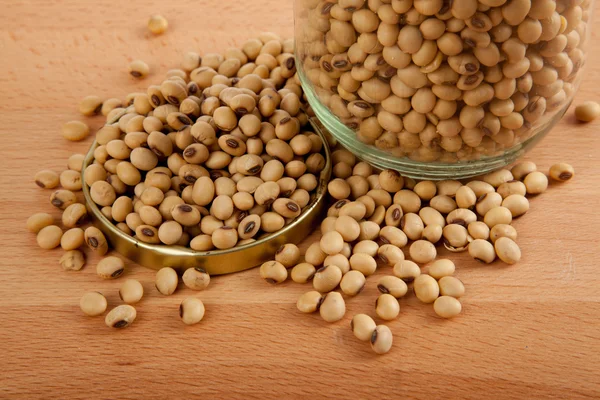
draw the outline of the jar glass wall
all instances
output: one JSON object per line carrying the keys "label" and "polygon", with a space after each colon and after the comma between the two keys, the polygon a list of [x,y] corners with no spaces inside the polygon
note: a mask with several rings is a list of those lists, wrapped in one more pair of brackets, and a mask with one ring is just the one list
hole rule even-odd
{"label": "jar glass wall", "polygon": [[299,75],[310,103],[317,117],[338,141],[358,156],[381,168],[393,168],[411,177],[432,179],[459,178],[478,175],[511,163],[538,142],[558,121],[569,106],[580,82],[590,35],[594,0],[295,0],[296,52]]}

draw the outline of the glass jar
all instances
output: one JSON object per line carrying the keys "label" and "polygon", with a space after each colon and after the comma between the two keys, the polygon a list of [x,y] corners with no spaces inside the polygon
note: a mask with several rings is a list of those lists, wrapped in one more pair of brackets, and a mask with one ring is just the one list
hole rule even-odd
{"label": "glass jar", "polygon": [[299,75],[311,106],[320,121],[340,143],[361,158],[381,168],[392,168],[414,178],[440,179],[468,177],[491,171],[511,163],[531,148],[558,122],[569,106],[580,82],[590,34],[594,0],[295,0],[296,52]]}

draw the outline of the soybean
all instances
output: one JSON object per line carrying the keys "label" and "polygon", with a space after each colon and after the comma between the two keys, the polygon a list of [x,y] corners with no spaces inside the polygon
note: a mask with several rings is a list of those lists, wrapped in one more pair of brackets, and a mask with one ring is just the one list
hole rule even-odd
{"label": "soybean", "polygon": [[54,191],[50,197],[50,203],[57,208],[64,210],[71,205],[77,202],[77,198],[74,193],[69,190],[61,190]]}
{"label": "soybean", "polygon": [[551,166],[549,173],[550,178],[556,181],[563,182],[567,181],[573,178],[575,173],[574,168],[570,165],[566,163],[559,163]]}
{"label": "soybean", "polygon": [[525,177],[524,182],[527,190],[527,194],[532,194],[534,195],[543,193],[547,189],[548,185],[548,178],[543,173],[538,171],[535,171],[530,173]]}
{"label": "soybean", "polygon": [[203,318],[205,314],[205,307],[202,301],[195,297],[188,297],[182,301],[179,307],[179,315],[182,321],[187,325],[193,325],[199,323]]}
{"label": "soybean", "polygon": [[461,313],[462,307],[460,301],[453,297],[449,296],[441,296],[435,300],[433,307],[436,314],[443,318],[451,318],[456,316]]}
{"label": "soybean", "polygon": [[89,116],[100,113],[103,103],[102,99],[99,96],[89,95],[82,99],[79,105],[79,110],[81,114],[85,116]]}
{"label": "soybean", "polygon": [[438,259],[429,265],[428,274],[437,280],[441,279],[442,277],[449,276],[453,275],[455,271],[455,264],[451,260],[447,259]]}
{"label": "soybean", "polygon": [[105,254],[108,250],[108,244],[104,235],[98,228],[94,227],[88,227],[84,232],[84,238],[86,243],[90,249],[96,253],[101,256]]}
{"label": "soybean", "polygon": [[210,275],[206,271],[206,270],[200,267],[195,267],[193,268],[188,268],[182,276],[182,280],[186,287],[193,290],[204,290],[209,285],[210,281]]}
{"label": "soybean", "polygon": [[521,256],[521,252],[519,246],[511,239],[507,237],[499,237],[494,244],[494,246],[497,256],[505,263],[510,265],[514,264],[520,260]]}
{"label": "soybean", "polygon": [[133,304],[137,303],[142,299],[144,292],[143,286],[138,280],[134,279],[127,279],[123,284],[119,290],[119,296],[125,303],[129,304]]}
{"label": "soybean", "polygon": [[594,120],[600,116],[600,106],[597,102],[591,101],[587,101],[575,107],[575,115],[577,119],[582,122],[590,122]]}
{"label": "soybean", "polygon": [[351,319],[350,327],[353,333],[356,338],[362,341],[370,341],[373,334],[376,328],[376,325],[373,319],[369,316],[365,314],[357,314]]}
{"label": "soybean", "polygon": [[487,212],[484,218],[484,222],[492,229],[495,225],[502,224],[510,224],[512,221],[512,214],[511,210],[502,206],[492,208],[492,209]]}
{"label": "soybean", "polygon": [[100,315],[104,313],[107,307],[107,300],[101,293],[97,292],[89,292],[84,294],[80,300],[80,308],[85,315],[92,316],[96,316]]}
{"label": "soybean", "polygon": [[40,248],[45,249],[54,249],[60,245],[63,232],[61,228],[55,225],[49,225],[40,229],[37,235],[37,242]]}
{"label": "soybean", "polygon": [[421,274],[415,278],[413,287],[416,296],[421,302],[426,303],[432,303],[438,298],[439,294],[439,286],[437,282],[434,278],[429,275]]}
{"label": "soybean", "polygon": [[468,249],[469,254],[477,261],[488,264],[494,261],[496,256],[494,248],[492,244],[486,240],[480,239],[475,239],[469,244]]}
{"label": "soybean", "polygon": [[337,292],[328,292],[325,296],[320,306],[319,311],[321,316],[325,321],[330,323],[335,322],[340,320],[344,317],[346,310],[345,303],[343,298],[341,294]]}
{"label": "soybean", "polygon": [[315,312],[319,310],[322,304],[325,297],[320,293],[316,291],[310,291],[300,296],[297,302],[297,306],[298,310],[304,313],[311,313]]}
{"label": "soybean", "polygon": [[504,199],[502,203],[502,207],[507,208],[510,212],[513,219],[521,216],[525,214],[529,209],[529,202],[524,195],[517,194],[513,194],[508,196]]}
{"label": "soybean", "polygon": [[98,276],[104,279],[115,279],[121,276],[124,272],[125,268],[123,260],[119,258],[114,256],[109,256],[111,257],[106,257],[100,261],[97,265],[96,271]]}
{"label": "soybean", "polygon": [[59,175],[55,172],[51,170],[42,170],[37,172],[34,178],[36,185],[41,188],[45,188],[50,189],[57,187],[59,184]]}
{"label": "soybean", "polygon": [[438,282],[441,296],[450,296],[455,298],[459,298],[463,296],[465,292],[465,288],[463,283],[455,277],[448,276],[441,278]]}
{"label": "soybean", "polygon": [[147,76],[149,74],[150,70],[149,66],[143,61],[141,60],[135,60],[130,63],[129,68],[129,74],[135,78],[143,78]]}
{"label": "soybean", "polygon": [[350,270],[350,263],[348,257],[344,254],[341,253],[345,250],[342,249],[342,252],[338,254],[332,255],[327,256],[323,262],[323,266],[333,265],[337,266],[341,270],[344,275]]}
{"label": "soybean", "polygon": [[125,328],[131,325],[134,321],[136,317],[136,309],[129,305],[119,305],[112,310],[106,315],[105,322],[108,327],[116,328],[120,329]]}
{"label": "soybean", "polygon": [[354,253],[349,260],[350,262],[351,269],[359,271],[364,274],[363,275],[367,276],[371,275],[375,272],[377,268],[377,264],[375,260],[371,255],[364,253]]}
{"label": "soybean", "polygon": [[320,242],[313,242],[307,249],[304,257],[305,261],[316,266],[322,265],[327,256],[327,254],[322,250],[320,246]]}
{"label": "soybean", "polygon": [[53,224],[54,223],[54,219],[50,214],[46,213],[36,213],[28,218],[26,225],[27,225],[27,228],[30,232],[37,233],[44,228]]}
{"label": "soybean", "polygon": [[168,26],[168,22],[164,16],[158,14],[151,16],[147,24],[149,31],[156,35],[164,33],[167,30]]}
{"label": "soybean", "polygon": [[68,251],[77,249],[84,244],[84,231],[80,228],[72,228],[63,233],[60,243],[62,249]]}
{"label": "soybean", "polygon": [[272,284],[277,284],[281,283],[287,279],[288,274],[287,270],[284,265],[279,262],[275,261],[269,261],[262,264],[259,270],[261,278]]}
{"label": "soybean", "polygon": [[411,244],[409,251],[411,257],[414,262],[424,264],[432,261],[436,258],[437,254],[436,248],[431,242],[424,240],[417,240]]}
{"label": "soybean", "polygon": [[399,278],[408,283],[414,281],[421,273],[419,266],[415,262],[408,260],[403,260],[394,265],[393,270],[394,275]]}
{"label": "soybean", "polygon": [[501,237],[507,237],[515,241],[517,240],[517,231],[513,226],[505,224],[498,224],[491,229],[489,238],[493,244]]}
{"label": "soybean", "polygon": [[371,336],[370,340],[371,346],[374,352],[378,354],[383,354],[387,353],[391,349],[393,342],[393,336],[391,330],[387,326],[383,325],[378,325],[374,330]]}
{"label": "soybean", "polygon": [[395,276],[385,276],[378,281],[377,289],[383,294],[389,294],[396,298],[402,297],[406,294],[408,289],[406,283],[401,279]]}
{"label": "soybean", "polygon": [[386,320],[391,320],[395,319],[398,315],[400,311],[400,306],[398,301],[395,297],[390,294],[381,294],[376,301],[376,313],[381,319]]}
{"label": "soybean", "polygon": [[530,161],[526,161],[517,164],[510,170],[515,180],[523,180],[528,174],[537,170],[536,164]]}
{"label": "soybean", "polygon": [[62,126],[62,136],[66,139],[70,141],[80,141],[84,139],[88,136],[89,132],[89,127],[84,123],[80,121],[70,121]]}
{"label": "soybean", "polygon": [[353,218],[347,215],[341,215],[335,220],[335,224],[334,228],[342,237],[343,241],[349,242],[353,241],[360,237],[361,231],[361,225]]}
{"label": "soybean", "polygon": [[364,288],[366,283],[366,279],[363,273],[357,270],[351,270],[346,273],[342,278],[340,284],[340,288],[345,295],[351,296],[355,296],[361,292]]}
{"label": "soybean", "polygon": [[59,263],[65,271],[78,271],[84,266],[85,262],[85,257],[84,253],[79,250],[71,250],[66,252],[60,257]]}
{"label": "soybean", "polygon": [[313,285],[314,289],[322,293],[330,292],[336,288],[340,283],[342,278],[342,272],[339,267],[333,265],[329,265],[321,268],[317,270],[313,278]]}
{"label": "soybean", "polygon": [[320,241],[320,245],[321,249],[324,253],[329,255],[338,254],[342,250],[344,239],[340,233],[336,231],[332,231],[324,234]]}
{"label": "soybean", "polygon": [[177,287],[179,280],[177,273],[173,268],[167,267],[163,267],[156,273],[155,280],[155,287],[161,294],[166,295],[172,295],[175,291]]}
{"label": "soybean", "polygon": [[306,263],[301,263],[294,266],[291,271],[291,277],[294,282],[299,283],[306,283],[312,280],[316,272],[316,268],[312,264]]}

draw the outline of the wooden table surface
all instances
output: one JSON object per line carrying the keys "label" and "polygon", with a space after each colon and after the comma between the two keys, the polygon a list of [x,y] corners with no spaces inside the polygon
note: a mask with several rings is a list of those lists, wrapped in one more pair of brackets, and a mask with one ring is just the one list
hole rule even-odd
{"label": "wooden table surface", "polygon": [[[257,269],[213,279],[208,290],[197,294],[207,306],[205,321],[189,328],[179,321],[177,308],[183,298],[197,293],[182,289],[166,299],[153,288],[153,272],[132,264],[124,276],[142,281],[147,294],[138,307],[138,317],[132,327],[121,331],[107,329],[102,318],[83,317],[78,305],[82,293],[96,289],[106,294],[111,308],[119,303],[117,289],[124,280],[100,281],[95,274],[96,257],[80,272],[65,273],[57,263],[62,250],[44,251],[36,247],[35,236],[25,230],[26,217],[38,211],[60,216],[48,203],[49,192],[35,187],[32,176],[41,168],[64,169],[69,154],[85,151],[91,142],[67,143],[59,134],[62,123],[78,118],[77,103],[85,94],[120,98],[160,80],[168,69],[177,67],[184,51],[212,52],[227,48],[268,29],[289,37],[293,34],[292,1],[258,0],[247,2],[224,0],[129,1],[7,0],[0,14],[0,263],[0,398],[79,398],[161,399],[201,395],[210,398],[533,398],[600,398],[600,289],[599,256],[600,138],[598,123],[577,125],[571,111],[541,144],[526,157],[544,170],[562,159],[573,164],[578,174],[571,183],[551,186],[545,194],[531,200],[532,211],[515,222],[524,259],[516,266],[476,264],[466,254],[452,255],[458,266],[457,276],[467,284],[463,315],[451,321],[437,319],[431,307],[420,304],[412,295],[401,301],[401,316],[389,324],[394,334],[394,347],[386,356],[376,356],[367,345],[355,339],[348,327],[351,316],[362,311],[373,315],[377,277],[370,279],[366,292],[348,301],[346,318],[335,324],[325,324],[318,315],[300,315],[295,306],[296,298],[310,287],[287,282],[274,288],[259,279]],[[600,83],[600,56],[597,51],[588,61],[586,77],[576,102],[598,98],[597,88]],[[167,34],[155,38],[146,31],[146,20],[151,13],[163,13],[171,23]],[[153,73],[142,82],[126,75],[128,62],[137,57],[148,61]],[[102,124],[102,117],[86,120],[94,129]]]}

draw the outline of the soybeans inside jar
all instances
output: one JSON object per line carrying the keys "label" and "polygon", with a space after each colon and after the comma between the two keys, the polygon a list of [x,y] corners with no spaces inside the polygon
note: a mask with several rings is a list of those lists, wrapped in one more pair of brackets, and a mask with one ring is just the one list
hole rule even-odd
{"label": "soybeans inside jar", "polygon": [[591,26],[588,22],[592,14],[593,0],[441,0],[435,1],[389,0],[296,0],[296,54],[299,74],[309,101],[319,119],[341,144],[365,160],[381,168],[395,169],[408,176],[421,178],[468,177],[490,171],[511,163],[544,136],[560,118],[571,103],[581,78]]}

